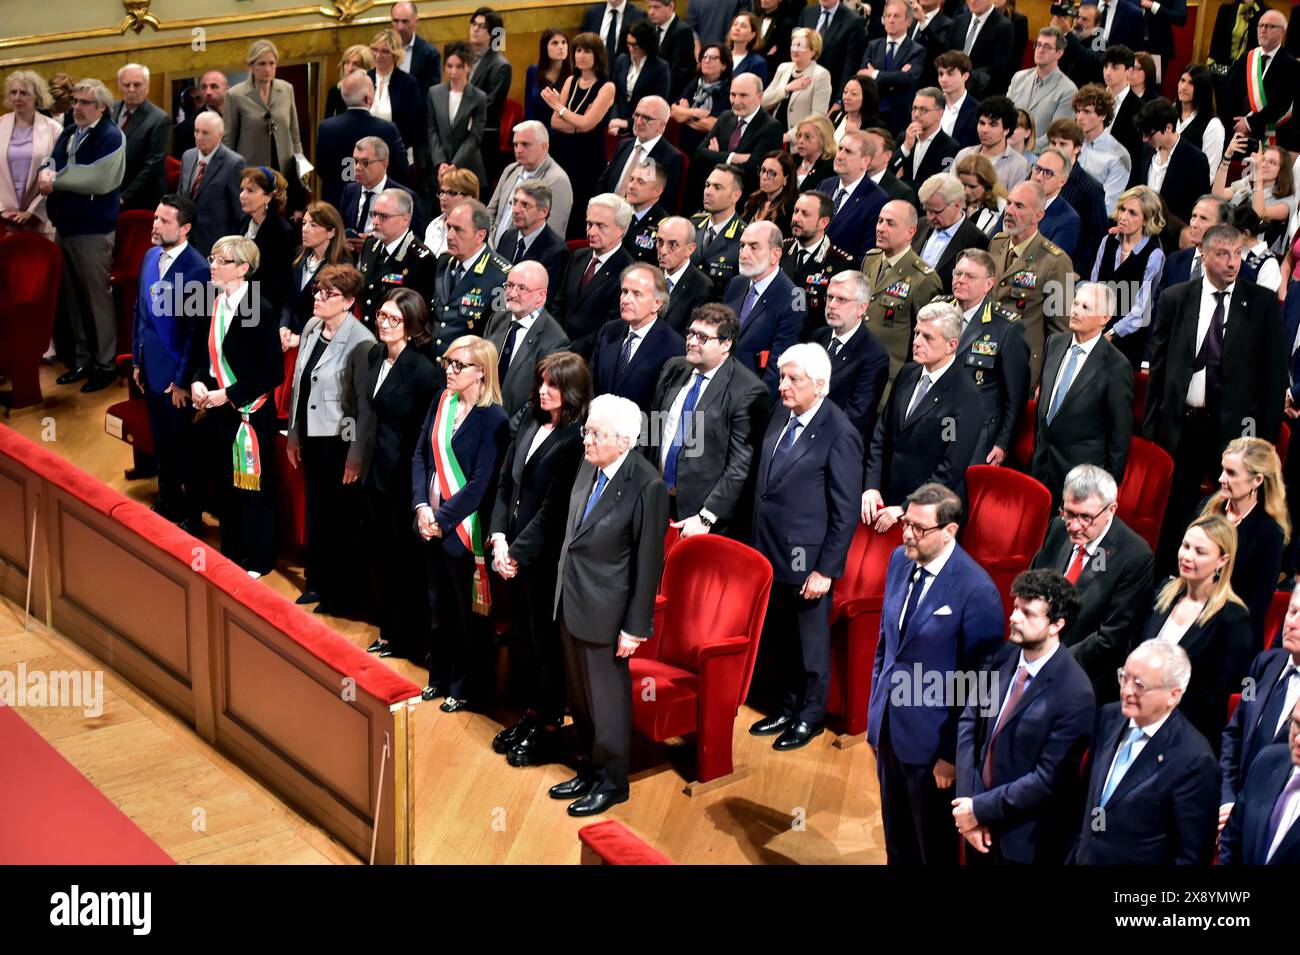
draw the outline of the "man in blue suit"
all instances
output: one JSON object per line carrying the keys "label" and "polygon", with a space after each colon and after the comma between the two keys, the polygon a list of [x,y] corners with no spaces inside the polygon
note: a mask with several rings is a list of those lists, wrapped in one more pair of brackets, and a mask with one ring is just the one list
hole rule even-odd
{"label": "man in blue suit", "polygon": [[1043,188],[1045,199],[1044,215],[1039,224],[1039,232],[1073,258],[1077,253],[1082,227],[1080,215],[1061,194],[1070,172],[1073,162],[1063,150],[1053,146],[1049,146],[1039,154],[1037,161],[1031,168],[1031,179]]}
{"label": "man in blue suit", "polygon": [[[1200,260],[1202,239],[1206,230],[1215,225],[1230,223],[1231,206],[1224,200],[1209,194],[1203,196],[1194,204],[1185,237],[1193,244],[1187,248],[1177,250],[1169,255],[1152,299],[1153,316],[1161,295],[1170,287],[1191,280],[1194,274],[1199,279],[1203,274],[1203,267]],[[1294,329],[1288,342],[1294,341]]]}
{"label": "man in blue suit", "polygon": [[188,238],[196,216],[196,205],[188,197],[172,194],[164,196],[155,211],[152,235],[153,247],[146,254],[142,265],[132,339],[133,379],[144,393],[157,460],[159,493],[154,510],[190,531],[201,526],[187,505],[184,481],[187,466],[186,436],[191,416],[189,401],[192,367],[202,356],[204,345],[201,333],[207,305],[206,291],[210,275],[206,257],[189,244]]}
{"label": "man in blue suit", "polygon": [[1080,830],[1067,862],[1073,864],[1110,865],[1210,864],[1214,850],[1220,773],[1210,744],[1176,708],[1191,678],[1191,664],[1185,651],[1175,642],[1152,638],[1133,650],[1119,674],[1121,699],[1100,709],[1089,755],[1088,788]]}
{"label": "man in blue suit", "polygon": [[[775,360],[790,346],[797,342],[804,323],[804,312],[800,307],[800,299],[790,279],[779,267],[782,250],[782,236],[778,227],[768,220],[747,225],[741,236],[738,257],[739,276],[730,281],[723,302],[737,313],[741,328],[740,336],[732,352],[736,359],[762,378],[773,396],[777,393],[779,375]],[[768,352],[766,372],[760,365],[760,352]]]}
{"label": "man in blue suit", "polygon": [[873,138],[860,131],[850,131],[843,136],[834,159],[835,176],[824,179],[817,189],[832,198],[834,212],[826,232],[833,244],[847,252],[854,261],[860,262],[868,250],[874,247],[876,219],[890,196],[866,175],[877,148]]}
{"label": "man in blue suit", "polygon": [[595,394],[615,394],[635,402],[644,412],[648,412],[660,373],[668,359],[685,355],[685,343],[681,336],[657,316],[670,298],[665,275],[658,267],[644,263],[636,263],[624,269],[620,278],[619,319],[609,321],[600,331],[591,361],[591,373]]}
{"label": "man in blue suit", "polygon": [[1087,675],[1060,641],[1078,615],[1079,599],[1074,587],[1057,572],[1039,569],[1022,572],[1011,584],[1014,607],[1010,616],[1009,642],[992,654],[981,673],[992,677],[984,683],[995,693],[982,709],[977,700],[969,702],[959,722],[957,749],[957,797],[952,804],[957,830],[976,852],[967,852],[968,861],[1058,865],[1064,861],[1074,834],[1082,792],[1079,782],[1079,766],[1090,739],[1095,713],[1094,695]]}
{"label": "man in blue suit", "polygon": [[1263,750],[1252,766],[1240,799],[1229,820],[1220,843],[1219,864],[1276,865],[1300,865],[1300,760],[1300,705],[1296,705],[1288,715],[1289,733],[1288,743],[1270,745]]}
{"label": "man in blue suit", "polygon": [[876,755],[887,857],[890,864],[955,864],[958,858],[951,803],[956,776],[958,722],[972,693],[981,661],[1001,643],[1003,632],[1001,597],[989,576],[956,542],[962,507],[959,496],[942,485],[931,483],[917,488],[908,498],[903,521],[903,544],[890,555],[881,620],[881,629],[873,669],[867,738]]}
{"label": "man in blue suit", "polygon": [[346,242],[354,255],[359,255],[366,236],[374,230],[374,224],[370,217],[374,203],[386,189],[397,189],[408,194],[414,204],[411,228],[417,237],[423,237],[427,224],[421,212],[419,199],[411,189],[388,176],[391,153],[386,142],[380,137],[368,136],[356,141],[351,153],[355,171],[355,179],[344,186],[339,197],[338,209],[346,229],[351,231]]}
{"label": "man in blue suit", "polygon": [[373,116],[369,111],[374,98],[374,83],[367,74],[359,70],[344,78],[340,84],[340,91],[347,109],[338,115],[325,119],[318,128],[316,153],[322,200],[338,207],[345,186],[358,178],[358,172],[353,156],[354,147],[365,137],[376,136],[385,143],[387,149],[386,168],[394,179],[408,183],[409,169],[406,156],[407,150],[397,126],[393,123]]}
{"label": "man in blue suit", "polygon": [[911,103],[925,69],[927,51],[924,45],[909,38],[908,34],[912,24],[912,10],[904,0],[886,0],[882,17],[885,36],[868,42],[859,72],[864,72],[876,82],[880,96],[880,111],[894,136],[898,136],[911,120]]}
{"label": "man in blue suit", "polygon": [[772,746],[780,752],[801,747],[823,732],[830,673],[830,619],[833,581],[842,575],[856,524],[856,498],[861,482],[863,447],[856,428],[828,397],[831,368],[826,351],[817,344],[799,343],[783,351],[770,363],[780,371],[780,397],[783,408],[773,414],[754,464],[756,481],[752,544],[771,562],[774,576],[765,623],[764,656],[781,683],[782,699],[776,712],[750,726],[751,735],[778,735]]}

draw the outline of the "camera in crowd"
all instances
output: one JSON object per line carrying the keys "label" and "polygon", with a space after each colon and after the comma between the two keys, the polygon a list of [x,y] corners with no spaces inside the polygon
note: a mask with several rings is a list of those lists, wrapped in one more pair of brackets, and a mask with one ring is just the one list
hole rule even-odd
{"label": "camera in crowd", "polygon": [[1071,18],[1076,18],[1079,16],[1081,4],[1077,3],[1052,3],[1050,7],[1050,12],[1052,16],[1057,16]]}

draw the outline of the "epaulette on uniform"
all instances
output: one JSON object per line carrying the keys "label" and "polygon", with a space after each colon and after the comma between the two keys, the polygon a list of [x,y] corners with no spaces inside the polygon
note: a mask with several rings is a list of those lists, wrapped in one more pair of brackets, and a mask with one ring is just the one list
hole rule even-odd
{"label": "epaulette on uniform", "polygon": [[1021,320],[1021,316],[1016,312],[1005,307],[995,302],[992,311],[1000,317],[1010,322],[1017,322]]}
{"label": "epaulette on uniform", "polygon": [[918,256],[915,268],[920,274],[925,275],[933,274],[935,269]]}
{"label": "epaulette on uniform", "polygon": [[1050,254],[1058,256],[1065,254],[1063,250],[1046,237],[1042,235],[1042,244],[1045,250]]}
{"label": "epaulette on uniform", "polygon": [[851,260],[852,256],[845,250],[831,242],[828,246],[828,252],[835,252],[844,258]]}
{"label": "epaulette on uniform", "polygon": [[498,254],[494,251],[491,255],[491,261],[494,266],[504,272],[510,271],[513,263]]}

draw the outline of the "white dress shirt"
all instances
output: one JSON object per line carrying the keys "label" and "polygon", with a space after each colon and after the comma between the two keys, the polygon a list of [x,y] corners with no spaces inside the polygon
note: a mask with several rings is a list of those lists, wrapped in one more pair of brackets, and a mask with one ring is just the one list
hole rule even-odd
{"label": "white dress shirt", "polygon": [[456,120],[460,110],[464,94],[464,90],[457,91],[453,89],[449,89],[449,102],[448,109],[449,123],[454,124]]}
{"label": "white dress shirt", "polygon": [[1099,334],[1084,342],[1080,342],[1076,336],[1072,336],[1070,345],[1066,350],[1061,364],[1058,370],[1051,398],[1048,404],[1048,408],[1052,408],[1056,400],[1056,394],[1061,388],[1065,369],[1069,362],[1072,349],[1076,346],[1083,348],[1083,353],[1079,358],[1067,390],[1077,381],[1091,353],[1103,336]]}
{"label": "white dress shirt", "polygon": [[[1198,354],[1208,333],[1215,308],[1215,289],[1204,276],[1201,283],[1201,296],[1193,354]],[[1198,408],[1204,408],[1206,399],[1206,371],[1202,369],[1193,373],[1190,380],[1186,398],[1187,405]],[[1224,288],[1224,334],[1226,343],[1227,326],[1233,292],[1235,288],[1235,283]]]}
{"label": "white dress shirt", "polygon": [[[918,609],[924,601],[928,591],[952,555],[955,549],[956,541],[952,539],[935,558],[925,565],[920,565],[928,572],[921,583],[922,589],[916,605]],[[917,565],[914,564],[912,571],[909,575],[909,583],[902,604],[898,624],[901,629],[906,608],[910,602],[911,594],[915,582],[911,577]]]}
{"label": "white dress shirt", "polygon": [[392,121],[393,115],[390,94],[390,89],[392,74],[382,75],[376,72],[375,84],[376,90],[374,99],[370,108],[370,114],[377,118]]}
{"label": "white dress shirt", "polygon": [[944,133],[951,137],[957,120],[967,98],[968,94],[964,91],[961,98],[954,103],[945,103],[939,127]]}

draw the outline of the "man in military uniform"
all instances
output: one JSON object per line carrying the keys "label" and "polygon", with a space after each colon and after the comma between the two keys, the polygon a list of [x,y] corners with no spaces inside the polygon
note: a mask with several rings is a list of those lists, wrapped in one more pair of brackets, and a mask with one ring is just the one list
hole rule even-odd
{"label": "man in military uniform", "polygon": [[632,167],[628,174],[625,187],[624,197],[633,208],[633,219],[623,239],[623,247],[634,259],[653,265],[657,265],[656,239],[660,222],[670,214],[659,204],[668,180],[667,169],[661,164],[652,161]]}
{"label": "man in military uniform", "polygon": [[361,296],[361,320],[374,334],[376,314],[390,292],[399,287],[413,288],[431,303],[434,297],[436,258],[410,229],[414,206],[409,191],[391,188],[383,190],[373,202],[371,213],[374,230],[366,239],[358,258],[357,265],[366,283]]}
{"label": "man in military uniform", "polygon": [[1038,232],[1038,226],[1044,214],[1045,196],[1041,186],[1033,182],[1024,182],[1015,186],[1009,194],[1004,214],[1004,230],[992,238],[989,249],[997,270],[996,299],[1000,305],[1019,316],[1030,352],[1030,390],[1036,386],[1040,375],[1047,333],[1067,332],[1072,290],[1069,283],[1073,268],[1070,258],[1057,246]]}
{"label": "man in military uniform", "polygon": [[691,217],[696,229],[696,251],[693,261],[712,281],[716,298],[721,300],[731,279],[737,275],[740,238],[746,224],[737,213],[737,205],[743,193],[744,176],[739,168],[720,163],[709,174],[704,187],[703,201],[704,211]]}
{"label": "man in military uniform", "polygon": [[491,222],[486,207],[477,200],[467,200],[454,207],[447,217],[447,253],[437,265],[436,299],[430,299],[434,352],[440,356],[452,341],[463,335],[484,335],[488,321],[494,312],[505,309],[504,282],[511,265],[509,261],[493,252],[486,241]]}
{"label": "man in military uniform", "polygon": [[876,247],[867,253],[860,269],[867,277],[873,291],[868,317],[871,330],[890,354],[890,383],[904,364],[911,359],[912,336],[916,313],[943,291],[939,275],[910,247],[919,222],[915,208],[903,200],[890,200],[882,208],[876,224]]}
{"label": "man in military uniform", "polygon": [[807,341],[825,325],[825,299],[831,277],[843,271],[854,269],[855,264],[847,253],[831,242],[825,233],[833,212],[833,202],[825,193],[810,190],[804,192],[796,199],[791,216],[791,238],[784,243],[781,267],[803,294],[806,314],[800,341]]}
{"label": "man in military uniform", "polygon": [[959,255],[953,271],[953,300],[963,315],[963,328],[956,355],[957,365],[971,375],[984,405],[983,427],[972,462],[1002,465],[1013,438],[1016,425],[1028,392],[1030,354],[1018,316],[995,302],[991,295],[995,282],[995,265],[988,253],[978,249],[969,249]]}

